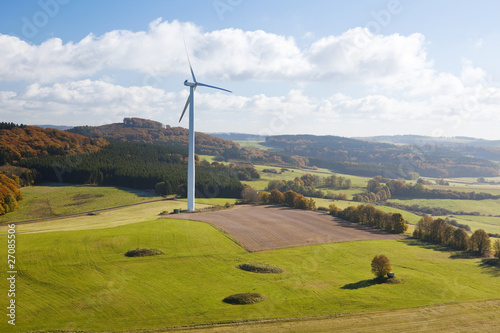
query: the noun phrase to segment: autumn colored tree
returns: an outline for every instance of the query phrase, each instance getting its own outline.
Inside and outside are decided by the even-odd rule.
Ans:
[[[294,201],[294,207],[300,209],[307,210],[309,206],[309,200],[302,195],[299,194],[295,196]]]
[[[470,238],[469,243],[469,250],[474,253],[481,256],[487,256],[490,254],[491,250],[491,244],[489,236],[483,229],[477,229]]]
[[[269,201],[270,204],[281,205],[284,203],[284,197],[283,193],[276,189],[274,189],[270,192]]]
[[[493,244],[494,256],[498,259],[500,260],[500,240],[498,239],[497,238]]]
[[[270,195],[269,192],[264,191],[260,191],[258,194],[260,202],[262,202],[264,204],[268,204],[269,202]]]
[[[341,211],[340,207],[339,209],[335,204],[330,204],[329,207],[329,214],[333,216],[338,216]]]
[[[465,230],[461,228],[458,228],[454,230],[453,237],[453,247],[459,250],[463,250],[463,251],[467,250],[469,242],[469,236]]]
[[[392,269],[389,260],[385,255],[381,254],[382,255],[376,255],[373,259],[371,263],[371,270],[374,275],[378,278],[384,277],[387,273],[391,272]]]
[[[432,217],[431,217],[427,215],[420,219],[413,233],[413,237],[420,239],[427,240],[429,239],[431,225],[433,221]]]
[[[0,174],[0,216],[16,210],[19,208],[19,203],[23,198],[22,192],[18,188],[15,180],[3,174]]]
[[[408,225],[407,225],[405,220],[401,214],[400,213],[396,213],[391,216],[391,220],[393,227],[394,232],[399,233],[403,233],[408,229]]]
[[[284,200],[284,205],[288,207],[294,207],[295,205],[295,199],[298,195],[297,193],[291,190],[289,190],[284,193],[283,192]]]

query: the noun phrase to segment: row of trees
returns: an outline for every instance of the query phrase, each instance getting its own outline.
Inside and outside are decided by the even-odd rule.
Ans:
[[[250,203],[257,203],[270,204],[295,208],[306,210],[315,210],[316,208],[315,201],[311,198],[307,198],[301,194],[297,193],[293,191],[289,190],[284,193],[274,188],[271,192],[262,191],[258,193],[251,187],[247,186],[242,193],[242,198],[243,202]]]
[[[292,180],[287,181],[283,180],[271,180],[268,184],[266,191],[271,191],[275,188],[281,192],[285,192],[290,190],[301,194],[308,197],[325,198],[340,200],[347,200],[347,195],[341,193],[337,194],[331,191],[324,192],[314,186],[332,187],[336,189],[340,188],[347,189],[351,187],[351,180],[343,177],[334,175],[327,177],[320,177],[316,175],[305,174]]]
[[[403,216],[399,213],[386,213],[370,205],[349,206],[343,210],[339,209],[335,204],[331,204],[329,207],[330,214],[352,222],[358,223],[372,227],[384,230],[388,232],[403,233],[409,228]]]
[[[444,220],[440,218],[434,220],[432,217],[424,216],[418,223],[414,231],[413,236],[416,238],[433,243],[442,245],[459,250],[466,251],[482,256],[489,256],[491,249],[491,244],[489,236],[484,230],[480,229],[476,230],[470,237],[464,229],[455,227],[449,224]]]
[[[410,198],[441,199],[452,199],[473,200],[496,199],[500,198],[500,196],[496,196],[490,193],[462,192],[447,190],[429,189],[424,186],[422,182],[418,182],[414,184],[406,184],[404,181],[385,178],[381,176],[378,176],[368,181],[367,190],[365,193],[360,193],[353,196],[353,201],[364,202],[371,202],[384,201],[390,199],[391,197]]]
[[[4,174],[0,174],[0,216],[8,213],[14,211],[19,208],[19,203],[23,198],[21,191],[19,191],[16,181],[9,177]]]

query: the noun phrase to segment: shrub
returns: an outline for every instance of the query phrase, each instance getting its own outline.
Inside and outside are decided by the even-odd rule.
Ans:
[[[241,194],[242,200],[242,202],[247,203],[255,203],[259,202],[259,196],[255,189],[249,186],[245,186]]]
[[[258,293],[241,293],[237,294],[234,294],[227,297],[223,299],[223,302],[230,304],[236,305],[240,305],[251,304],[259,302],[265,299],[266,298],[265,296]]]
[[[392,270],[389,260],[385,255],[376,255],[373,259],[371,264],[371,268],[372,272],[377,278],[381,278],[383,277]]]
[[[329,214],[333,216],[338,216],[341,211],[340,207],[339,209],[335,204],[330,204],[329,207]]]
[[[283,269],[275,265],[270,264],[262,262],[250,262],[248,263],[244,263],[237,266],[240,269],[251,272],[258,273],[282,273]]]
[[[270,194],[269,198],[269,202],[270,204],[281,205],[284,203],[284,197],[283,193],[276,189],[273,189]]]
[[[130,257],[138,257],[151,256],[164,254],[163,252],[157,249],[153,249],[137,248],[134,250],[130,250],[125,253],[125,256]]]
[[[270,192],[262,191],[258,193],[259,199],[263,204],[268,204],[269,202],[270,194],[268,193]]]

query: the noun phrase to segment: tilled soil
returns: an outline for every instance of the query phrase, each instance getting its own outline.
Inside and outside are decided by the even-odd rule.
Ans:
[[[172,218],[193,220],[211,223],[221,228],[230,234],[244,246],[247,250],[252,252],[307,245],[349,241],[392,239],[401,239],[405,236],[388,233],[330,216],[325,213],[272,206],[264,206],[240,205],[230,209],[205,212],[173,214],[167,217]]]

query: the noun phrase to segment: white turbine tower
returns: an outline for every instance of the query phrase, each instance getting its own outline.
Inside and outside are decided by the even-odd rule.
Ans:
[[[191,65],[186,45],[185,46],[188,60],[193,80],[193,82],[184,81],[184,85],[190,87],[190,94],[187,100],[183,111],[179,120],[180,123],[189,105],[189,144],[188,167],[188,179],[187,194],[188,206],[187,204],[188,211],[195,211],[195,161],[194,157],[195,151],[195,133],[194,110],[194,92],[197,86],[202,86],[221,90],[232,93],[231,91],[221,88],[197,82]]]

